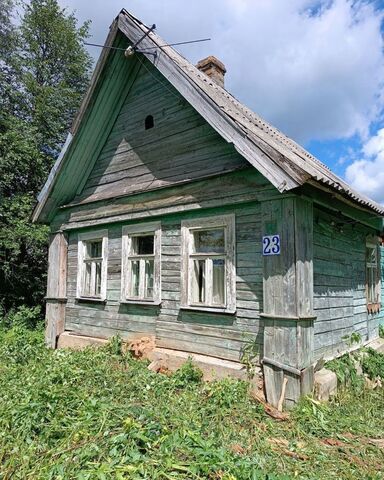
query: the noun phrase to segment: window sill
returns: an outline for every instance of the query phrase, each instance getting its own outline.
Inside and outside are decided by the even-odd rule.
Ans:
[[[78,302],[87,303],[102,303],[102,304],[106,303],[106,299],[93,297],[76,297],[76,301]]]
[[[159,306],[161,305],[161,301],[150,301],[138,300],[122,299],[124,300],[120,300],[120,304],[135,305],[154,306]]]
[[[234,315],[236,314],[236,310],[235,309],[231,310],[230,309],[213,307],[197,306],[180,306],[181,311],[182,310],[191,311],[202,312],[217,313],[230,315]]]

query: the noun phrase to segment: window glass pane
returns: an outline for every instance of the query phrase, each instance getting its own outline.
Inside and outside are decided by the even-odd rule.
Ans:
[[[367,262],[372,265],[376,265],[377,259],[377,249],[372,247],[367,247],[366,252],[367,258]]]
[[[145,263],[145,274],[144,293],[144,297],[147,298],[153,298],[154,276],[154,261],[152,260],[146,260]]]
[[[215,305],[225,305],[225,259],[213,259],[212,262],[213,266],[212,267],[212,303]]]
[[[140,236],[132,237],[132,254],[135,255],[153,255],[154,253],[154,235],[148,235],[144,236]]]
[[[206,260],[194,260],[193,263],[192,280],[192,284],[191,297],[192,303],[204,303],[206,300],[206,285],[205,270],[205,266]]]
[[[131,261],[131,271],[130,292],[130,296],[134,297],[138,297],[139,295],[139,280],[140,262],[138,261]]]
[[[92,242],[87,242],[86,246],[87,250],[87,258],[98,258],[102,257],[102,241],[90,241]]]
[[[375,303],[376,301],[375,289],[376,281],[376,269],[368,266],[367,271],[367,281],[368,301],[370,303]]]
[[[85,266],[85,270],[84,287],[84,294],[87,295],[91,295],[91,270],[92,266],[91,263],[87,263]]]
[[[101,269],[102,263],[100,262],[95,262],[96,264],[95,280],[95,284],[94,289],[95,295],[100,295],[101,291]]]
[[[225,240],[224,229],[212,229],[199,231],[194,232],[194,253],[225,253]]]

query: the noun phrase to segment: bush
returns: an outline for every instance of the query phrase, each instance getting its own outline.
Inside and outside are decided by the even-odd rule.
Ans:
[[[368,375],[371,380],[375,380],[378,377],[384,379],[384,354],[378,352],[371,348],[366,348],[366,354],[362,356],[361,363],[362,369],[364,373]]]
[[[180,388],[184,388],[201,382],[203,375],[202,371],[194,365],[191,358],[188,359],[175,373],[172,378],[176,387]]]
[[[8,364],[12,364],[23,365],[36,360],[46,353],[46,347],[44,342],[44,338],[41,331],[37,329],[33,330],[27,329],[20,324],[0,333],[0,363],[3,361]]]
[[[9,328],[16,327],[20,327],[28,329],[33,329],[37,327],[42,323],[41,306],[30,307],[23,305],[15,309],[11,309],[8,313],[4,318],[2,323],[4,327]]]
[[[355,360],[352,354],[347,353],[340,357],[341,358],[334,359],[326,363],[325,367],[335,373],[337,377],[339,383],[343,386],[354,388],[360,388],[363,383],[362,377],[358,375],[356,368]]]

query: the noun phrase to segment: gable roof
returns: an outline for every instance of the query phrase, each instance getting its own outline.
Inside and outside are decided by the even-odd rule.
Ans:
[[[194,66],[171,47],[165,46],[165,42],[156,33],[152,32],[140,42],[140,50],[158,51],[155,60],[151,54],[143,53],[163,75],[179,92],[227,142],[232,143],[236,150],[281,192],[285,192],[306,184],[330,190],[344,200],[348,200],[380,216],[384,216],[384,207],[357,192],[328,168],[303,148],[246,107]],[[49,210],[59,206],[61,199],[52,197],[53,191],[67,160],[67,151],[76,135],[92,103],[92,97],[99,82],[101,74],[110,54],[110,49],[104,48],[92,76],[91,83],[78,114],[74,121],[66,143],[51,172],[38,198],[38,202],[33,215],[33,221],[47,221]],[[111,46],[120,30],[133,44],[145,34],[150,29],[126,10],[122,10],[112,24],[105,45]]]

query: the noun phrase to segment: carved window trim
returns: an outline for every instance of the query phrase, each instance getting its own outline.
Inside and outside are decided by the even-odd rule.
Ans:
[[[236,260],[235,251],[235,215],[231,214],[212,217],[203,217],[198,219],[186,220],[182,221],[181,226],[182,265],[181,276],[181,308],[185,309],[206,311],[232,314],[236,312],[236,271],[235,264]],[[225,233],[225,252],[222,254],[218,254],[217,258],[225,260],[225,304],[221,306],[217,306],[207,303],[208,297],[205,302],[195,304],[192,300],[192,262],[204,256],[193,252],[193,236],[195,232],[223,228]],[[215,255],[207,254],[206,258],[211,262]],[[213,286],[207,284],[207,290]]]
[[[121,303],[134,303],[148,305],[159,305],[161,302],[161,222],[152,222],[151,223],[130,225],[124,226],[122,230],[122,259],[121,282]],[[150,236],[151,234],[154,238],[153,243],[153,254],[147,255],[141,255],[133,253],[133,242],[135,237]],[[145,277],[145,261],[153,261],[153,294],[152,298],[146,298],[144,285]],[[138,295],[134,296],[131,293],[131,288],[132,262],[138,262],[139,266],[139,290]]]
[[[105,301],[107,292],[107,273],[108,251],[108,230],[104,229],[91,232],[81,233],[78,236],[78,257],[77,280],[77,299],[81,300],[98,301]],[[97,284],[97,280],[95,280],[95,272],[96,264],[100,264],[100,284],[99,293],[90,294],[85,292],[85,285],[87,274],[87,265],[91,265],[91,282]],[[87,246],[93,242],[101,242],[101,255],[97,258],[87,258]]]

